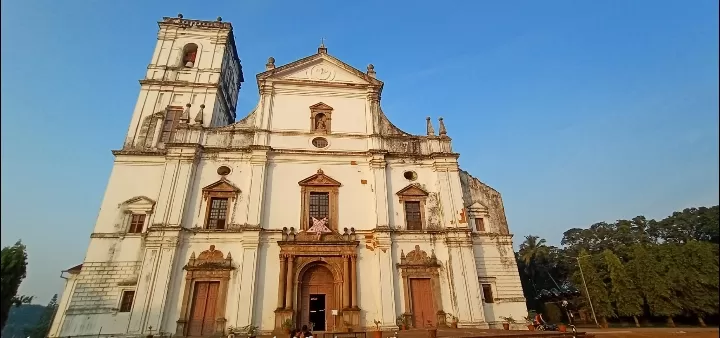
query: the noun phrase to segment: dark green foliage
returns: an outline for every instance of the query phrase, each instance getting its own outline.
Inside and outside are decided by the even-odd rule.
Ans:
[[[665,254],[664,258],[672,261],[667,268],[667,274],[671,277],[670,284],[673,295],[677,300],[679,306],[689,315],[697,316],[699,318],[717,313],[719,304],[718,299],[720,295],[718,289],[718,257],[715,251],[715,245],[707,242],[690,241],[682,245],[672,244],[665,245]]]
[[[11,337],[26,338],[26,330],[34,328],[45,311],[46,307],[38,304],[24,304],[18,307],[11,307],[6,324],[2,331],[2,337]]]
[[[718,223],[720,215],[720,211],[718,206],[714,206],[709,208],[704,207],[696,208],[687,208],[680,212],[675,212],[670,216],[658,222],[656,231],[659,237],[667,242],[676,243],[686,243],[693,240],[700,241],[706,241],[718,244]]]
[[[602,268],[602,257],[591,255],[584,249],[579,252],[579,260],[582,270],[578,269],[573,275],[573,282],[577,285],[585,285],[580,288],[583,295],[581,300],[581,304],[590,305],[587,301],[589,293],[595,313],[598,318],[616,317],[615,312],[612,306],[609,293],[606,284],[606,280],[608,275],[607,271]]]
[[[49,303],[45,308],[36,325],[31,328],[24,331],[26,337],[35,338],[45,338],[49,332],[52,321],[57,310],[58,305],[57,302],[57,294],[55,294]]]
[[[641,316],[643,313],[643,298],[634,283],[626,272],[625,268],[619,258],[611,250],[607,250],[602,254],[609,273],[610,282],[609,292],[610,300],[614,305],[618,316],[627,317]]]
[[[661,221],[649,220],[640,215],[632,219],[596,223],[587,228],[574,228],[566,231],[561,242],[563,249],[547,245],[545,240],[534,236],[527,236],[516,256],[525,296],[530,309],[542,310],[543,306],[533,299],[542,289],[549,290],[570,279],[582,293],[581,305],[590,314],[584,285],[579,271],[577,257],[581,257],[582,266],[590,296],[599,320],[603,321],[603,317],[632,317],[639,324],[638,317],[646,316],[666,317],[669,325],[673,325],[672,317],[680,315],[696,317],[698,322],[703,326],[703,317],[718,314],[720,291],[719,262],[720,208],[714,207],[689,208],[676,212]]]
[[[15,245],[3,248],[1,254],[1,263],[0,308],[0,328],[4,328],[9,312],[11,305],[28,304],[32,299],[32,297],[22,296],[17,296],[18,289],[22,281],[26,277],[27,259],[26,248],[19,240]]]

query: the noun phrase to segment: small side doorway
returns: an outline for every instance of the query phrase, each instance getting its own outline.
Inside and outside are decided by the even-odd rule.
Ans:
[[[325,294],[310,294],[309,307],[309,321],[314,323],[313,331],[326,331],[326,309]]]

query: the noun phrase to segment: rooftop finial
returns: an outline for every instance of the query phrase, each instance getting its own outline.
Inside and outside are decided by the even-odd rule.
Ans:
[[[435,131],[434,130],[433,126],[431,122],[431,118],[429,117],[426,118],[427,126],[427,135],[430,136],[434,136]]]
[[[275,61],[274,57],[269,57],[267,62],[266,65],[266,70],[270,70],[275,68]]]
[[[325,38],[321,38],[321,44],[319,48],[318,49],[318,53],[321,54],[327,54],[327,49],[324,43]]]
[[[180,118],[180,121],[183,123],[188,123],[190,119],[190,109],[191,105],[192,104],[188,103]]]
[[[183,18],[183,14],[181,13],[180,12],[177,16],[177,17],[182,19]]]
[[[221,22],[222,22],[222,17],[218,16],[216,20],[216,21]]]
[[[200,105],[200,109],[194,120],[196,123],[197,124],[202,124],[203,120],[203,114],[205,106],[206,105],[202,104]]]
[[[442,136],[446,136],[447,134],[446,128],[442,117],[440,117],[439,120],[439,135]]]
[[[371,77],[375,78],[376,74],[375,69],[374,71],[374,66],[373,64],[369,64],[367,67],[367,75],[369,75]]]

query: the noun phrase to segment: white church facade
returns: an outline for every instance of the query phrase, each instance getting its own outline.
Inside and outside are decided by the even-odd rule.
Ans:
[[[271,57],[264,72],[256,76],[260,98],[255,110],[236,119],[237,98],[244,79],[230,22],[187,20],[180,17],[160,20],[158,40],[121,150],[114,150],[115,161],[84,263],[63,272],[67,281],[49,337],[166,335],[187,336],[217,336],[231,327],[255,325],[263,332],[279,331],[288,320],[299,326],[313,322],[315,331],[375,328],[395,329],[404,322],[409,328],[457,323],[459,327],[501,327],[501,317],[523,318],[527,313],[500,193],[460,169],[442,118],[437,125],[426,118],[427,135],[410,135],[391,124],[379,104],[383,86],[371,64],[362,72],[331,56],[323,45],[317,53],[279,67]]]

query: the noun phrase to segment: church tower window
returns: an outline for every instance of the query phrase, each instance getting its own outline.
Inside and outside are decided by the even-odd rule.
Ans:
[[[420,207],[420,201],[405,201],[405,212],[407,227],[408,230],[422,230],[422,225]]]
[[[325,218],[329,218],[329,192],[310,192],[310,203],[309,208],[310,224],[312,224],[312,218],[319,220]]]
[[[338,225],[339,188],[341,183],[328,176],[320,169],[316,174],[297,183],[301,186],[301,215],[300,226],[301,230],[306,230],[313,225],[312,217],[318,220],[327,219],[326,225],[329,229],[337,231]]]
[[[128,233],[142,233],[146,217],[146,215],[144,214],[139,214],[135,213],[131,215],[130,226],[128,230]]]
[[[485,231],[485,227],[484,218],[479,217],[474,219],[475,221],[475,225],[476,231],[480,232],[484,232]]]
[[[135,292],[131,290],[127,290],[122,292],[121,303],[120,302],[119,312],[129,312],[131,311]]]
[[[491,284],[482,284],[483,300],[486,303],[494,303],[494,298]]]
[[[183,50],[183,54],[182,63],[183,67],[187,68],[191,68],[195,65],[198,47],[195,43],[191,43],[184,46]]]
[[[224,229],[227,221],[228,207],[228,198],[210,198],[210,205],[208,211],[206,226],[207,229],[220,230]]]
[[[398,196],[400,204],[402,205],[404,209],[405,225],[407,230],[423,230],[425,227],[425,209],[426,201],[429,195],[430,194],[418,184],[414,183],[407,186],[396,193]]]
[[[183,112],[181,107],[168,107],[162,127],[161,142],[166,143],[170,141],[173,132],[179,123],[180,118]]]

